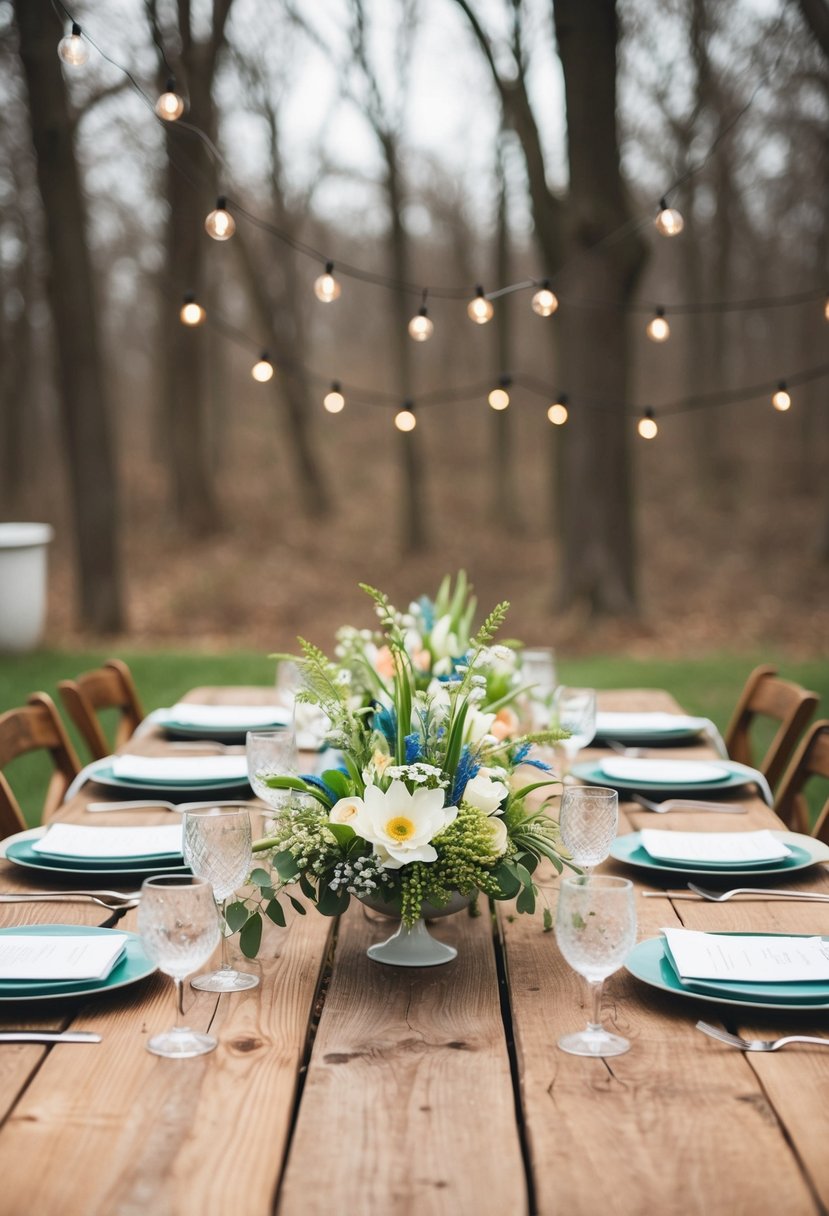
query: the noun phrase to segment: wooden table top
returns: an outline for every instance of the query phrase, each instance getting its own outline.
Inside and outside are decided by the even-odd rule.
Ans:
[[[587,1013],[585,982],[566,965],[539,916],[515,916],[510,905],[498,904],[495,920],[460,913],[435,922],[431,932],[458,947],[458,959],[443,967],[410,971],[372,963],[365,947],[389,935],[390,922],[354,902],[340,922],[287,910],[287,929],[267,924],[259,960],[242,965],[260,972],[259,988],[231,996],[189,991],[188,1022],[218,1037],[217,1051],[194,1060],[164,1060],[145,1051],[146,1039],[174,1022],[173,982],[158,975],[117,993],[59,1005],[0,1006],[0,1026],[74,1027],[100,1031],[99,1046],[0,1046],[0,1212],[5,1216],[180,1216],[184,1214],[314,1216],[517,1216],[522,1213],[718,1214],[817,1213],[829,1208],[829,1052],[815,1047],[746,1056],[695,1031],[699,1016],[739,1031],[827,1033],[826,1017],[806,1012],[762,1015],[661,994],[620,971],[605,985],[604,1018],[633,1042],[628,1054],[606,1061],[569,1056],[555,1047],[560,1034],[584,1026]],[[638,897],[639,939],[657,935],[662,925],[829,934],[829,905],[788,902],[710,903]],[[724,830],[780,825],[758,798],[744,797],[751,809],[742,819],[687,813],[660,818],[624,805],[621,832],[647,826]],[[104,923],[107,912],[80,903],[0,905],[0,923]],[[602,695],[604,709],[677,709],[665,692],[635,691]],[[30,873],[0,860],[0,890],[39,889]],[[200,690],[189,699],[250,703],[253,689]],[[83,805],[103,792],[90,785],[66,807],[65,818],[89,823]],[[122,812],[93,822],[170,822],[159,812]],[[799,880],[808,889],[829,889],[828,873],[818,865]],[[140,750],[163,751],[164,743],[146,735]],[[706,746],[659,755],[703,756]],[[135,912],[128,912],[118,926],[135,930]],[[554,904],[555,875],[543,883]]]

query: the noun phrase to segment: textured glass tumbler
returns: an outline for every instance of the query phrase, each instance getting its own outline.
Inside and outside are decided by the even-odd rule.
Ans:
[[[598,1057],[609,1057],[624,1053],[631,1046],[628,1040],[605,1029],[601,1023],[601,1001],[604,980],[621,967],[636,940],[636,917],[633,888],[630,880],[612,876],[595,875],[561,878],[555,928],[557,943],[566,962],[587,980],[591,992],[592,1012],[587,1027],[582,1031],[565,1035],[558,1042],[558,1047],[571,1054]]]
[[[567,786],[562,794],[559,816],[559,824],[562,841],[576,864],[587,871],[607,858],[618,828],[618,792],[604,787],[582,786]]]
[[[266,784],[267,777],[297,776],[299,765],[295,734],[292,729],[263,731],[248,731],[246,737],[246,750],[248,777],[255,794],[273,810],[282,809],[290,799],[291,791],[273,788]]]
[[[579,750],[587,746],[595,737],[596,717],[596,694],[594,689],[560,686],[556,691],[553,698],[553,725],[567,732],[569,737],[563,740],[557,745],[564,757],[563,772],[563,781],[573,780],[567,776]]]
[[[183,1017],[183,979],[207,961],[219,941],[220,927],[212,886],[205,878],[166,874],[145,880],[138,909],[138,927],[146,954],[163,972],[174,979],[179,1023],[169,1031],[149,1039],[146,1049],[154,1054],[177,1058],[189,1058],[211,1051],[216,1047],[216,1039],[181,1024]]]
[[[250,870],[252,854],[252,835],[249,811],[242,807],[232,808],[224,807],[190,809],[183,814],[183,850],[185,861],[194,873],[210,881],[222,914],[222,953],[220,969],[200,975],[190,981],[193,988],[215,992],[237,992],[258,986],[259,978],[255,975],[232,968],[227,958],[227,930],[225,915],[226,900],[242,886]]]

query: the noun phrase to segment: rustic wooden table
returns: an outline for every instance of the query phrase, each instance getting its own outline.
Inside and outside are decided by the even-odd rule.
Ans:
[[[268,925],[258,963],[260,988],[224,997],[190,990],[189,1022],[219,1037],[213,1054],[184,1062],[157,1058],[144,1050],[147,1038],[173,1021],[172,983],[157,975],[121,992],[60,1006],[0,1007],[0,1026],[86,1027],[104,1035],[99,1046],[0,1046],[0,1212],[9,1216],[177,1216],[181,1214],[319,1216],[489,1216],[526,1213],[796,1214],[829,1208],[829,1050],[797,1048],[770,1055],[746,1055],[711,1041],[693,1028],[700,1015],[739,1031],[827,1033],[826,1017],[785,1012],[765,1019],[658,993],[621,971],[606,984],[605,1017],[634,1044],[628,1054],[606,1062],[569,1056],[556,1049],[556,1038],[586,1021],[585,989],[539,921],[499,905],[495,921],[462,913],[436,922],[433,933],[458,947],[458,960],[434,970],[407,971],[370,962],[365,947],[389,933],[389,922],[354,903],[338,925],[316,914],[290,916],[286,930]],[[655,936],[661,926],[829,933],[829,904],[765,902],[715,904],[638,898],[639,938]],[[774,814],[753,796],[745,818],[677,813],[663,819],[624,806],[622,832],[648,825],[723,830],[776,825]],[[107,912],[81,904],[0,906],[0,923],[102,923]],[[668,694],[642,691],[605,695],[604,709],[676,709]],[[31,875],[2,861],[0,890],[32,888]],[[250,702],[252,690],[197,690],[190,698]],[[90,785],[66,808],[66,818],[89,822],[83,805],[102,791]],[[804,888],[829,890],[826,871],[816,866],[802,880]],[[147,735],[141,750],[163,751],[163,743]],[[152,822],[156,812],[134,812],[135,821]],[[124,812],[94,822],[129,822]],[[134,930],[134,911],[118,922]]]

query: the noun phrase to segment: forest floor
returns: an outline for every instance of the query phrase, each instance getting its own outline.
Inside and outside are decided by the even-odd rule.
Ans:
[[[162,466],[147,459],[131,459],[124,471],[124,562],[129,631],[106,643],[110,648],[293,649],[299,632],[328,649],[339,624],[372,625],[372,612],[357,583],[367,582],[385,589],[398,606],[435,591],[443,573],[466,569],[478,595],[481,615],[502,598],[513,604],[505,634],[529,644],[549,644],[571,655],[608,654],[664,658],[729,652],[800,658],[829,656],[829,565],[818,557],[818,541],[826,509],[819,447],[789,443],[784,453],[769,436],[746,451],[740,429],[727,437],[733,456],[722,462],[719,476],[696,472],[683,437],[635,445],[636,522],[641,613],[629,620],[590,619],[582,610],[558,611],[558,559],[551,503],[550,425],[516,418],[516,450],[539,454],[515,475],[517,522],[507,527],[492,509],[492,440],[482,425],[461,440],[449,419],[420,436],[430,548],[411,557],[401,555],[396,454],[386,421],[377,438],[365,422],[333,432],[340,415],[321,436],[318,450],[334,503],[329,517],[309,522],[298,509],[295,477],[278,434],[238,433],[225,448],[218,481],[227,526],[210,540],[185,541],[171,521]],[[58,534],[52,551],[47,643],[66,650],[98,642],[75,624],[71,544],[64,513],[52,511]]]

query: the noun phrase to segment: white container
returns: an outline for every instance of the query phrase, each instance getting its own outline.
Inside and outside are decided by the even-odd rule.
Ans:
[[[53,528],[45,523],[0,523],[0,652],[20,652],[30,650],[37,646],[42,635],[46,611],[47,567],[47,547],[54,535]]]

